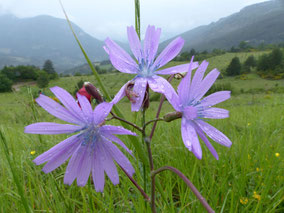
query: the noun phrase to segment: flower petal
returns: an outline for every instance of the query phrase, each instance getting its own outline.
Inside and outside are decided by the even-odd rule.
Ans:
[[[101,161],[103,164],[104,171],[105,171],[107,175],[110,179],[113,184],[115,185],[119,183],[119,178],[118,174],[117,169],[113,161],[111,153],[109,153],[108,147],[104,145],[105,141],[101,141],[101,144],[98,144],[102,147],[101,150],[100,156],[102,160]]]
[[[156,70],[157,69],[163,66],[176,57],[182,48],[184,44],[184,40],[180,37],[178,37],[169,44],[161,53],[157,58],[152,66],[153,68],[154,66]]]
[[[64,184],[66,184],[71,185],[73,182],[78,176],[82,165],[81,166],[81,162],[83,162],[87,148],[87,146],[84,146],[80,145],[75,151],[70,160],[66,169],[65,175],[64,178]]]
[[[56,158],[54,157],[58,155],[58,153],[73,151],[72,150],[73,146],[78,143],[79,139],[78,135],[80,134],[74,135],[68,138],[56,145],[52,147],[52,148],[40,155],[32,161],[37,165],[38,165],[42,164],[47,161],[49,161]],[[43,172],[53,171],[52,170],[48,169]]]
[[[88,122],[92,122],[93,120],[93,112],[92,107],[90,103],[86,97],[77,93],[77,97],[81,107],[83,113],[86,118],[87,118]]]
[[[82,128],[81,126],[77,126],[68,124],[60,124],[48,122],[38,122],[40,123],[36,123],[26,126],[24,131],[25,133],[34,134],[46,134],[44,135],[52,134],[56,134],[73,133],[81,130]]]
[[[127,27],[127,31],[128,39],[131,50],[133,54],[139,62],[140,60],[141,62],[142,56],[142,52],[141,43],[139,38],[133,26],[129,26],[131,27]]]
[[[201,100],[201,103],[197,106],[202,107],[206,107],[215,105],[224,101],[230,98],[231,91],[218,91],[220,92],[216,92],[208,96]]]
[[[194,124],[196,125],[194,126],[197,132],[201,139],[202,139],[209,150],[216,159],[219,160],[219,158],[218,154],[215,149],[209,141],[203,132],[198,126],[199,125]]]
[[[196,85],[196,90],[195,88],[196,93],[192,94],[194,95],[193,98],[194,99],[197,101],[201,99],[206,93],[214,83],[215,82],[217,78],[220,73],[216,68],[209,73],[199,85]]]
[[[121,72],[135,74],[138,72],[138,67],[137,63],[133,60],[127,52],[126,52],[118,45],[113,41],[111,39],[107,38],[105,41],[105,43],[107,46],[109,53],[110,60],[112,64],[115,68]]]
[[[179,73],[183,73],[188,72],[190,67],[190,63],[186,64],[184,64],[175,66],[161,70],[155,72],[155,74],[166,75],[174,74]],[[193,62],[191,69],[196,69],[198,66],[198,62]]]
[[[189,96],[190,101],[194,95],[198,92],[199,85],[200,85],[203,79],[204,74],[209,64],[208,62],[204,60],[198,68],[195,73],[192,79],[192,82],[190,88],[191,94]]]
[[[155,26],[150,26],[150,24],[147,28],[144,41],[144,58],[147,63],[150,64],[152,63],[157,53],[161,31],[161,29],[159,28],[155,29]]]
[[[58,103],[50,98],[44,95],[40,94],[40,95],[36,100],[37,103],[44,109],[49,113],[54,116],[60,119],[70,123],[81,124],[82,124],[82,121],[76,117],[71,114],[68,110]]]
[[[191,121],[187,121],[183,116],[182,120],[181,127],[182,138],[185,145],[188,150],[193,152],[194,155],[199,159],[203,158],[202,157],[202,152],[201,148],[196,131],[192,125],[192,123]]]
[[[103,164],[100,157],[101,150],[100,146],[97,146],[97,144],[94,150],[94,154],[92,160],[92,171],[93,181],[95,186],[95,190],[98,192],[103,192],[104,188],[105,181],[104,174]]]
[[[112,157],[127,173],[131,176],[133,175],[135,171],[133,167],[128,159],[115,145],[108,141],[107,140],[104,144],[104,145],[112,156]]]
[[[65,90],[59,87],[56,86],[49,89],[54,93],[54,94],[61,102],[70,112],[73,116],[80,120],[84,122],[86,122],[86,120],[79,106],[73,97]]]
[[[125,91],[126,87],[129,83],[130,82],[132,81],[128,81],[127,83],[123,85],[119,91],[115,96],[111,102],[109,103],[116,104],[124,97],[125,97],[126,93],[125,95]]]
[[[184,78],[181,81],[177,88],[178,95],[180,100],[181,104],[186,105],[189,100],[190,91],[191,79],[191,74],[194,67],[194,65],[193,61],[194,57],[192,57],[189,65],[188,72]]]
[[[102,134],[105,138],[118,144],[122,147],[131,155],[133,156],[131,157],[134,157],[131,150],[129,150],[127,146],[117,137],[111,134],[104,132]]]
[[[174,108],[174,109],[178,110],[180,108],[179,105],[179,98],[174,89],[168,81],[161,77],[157,76],[153,76],[152,78],[148,78],[149,87],[155,92],[161,93],[164,94],[167,99]]]
[[[100,132],[101,130],[102,134],[111,134],[126,135],[130,135],[137,136],[136,133],[133,132],[129,130],[119,126],[106,125],[102,125],[104,126],[100,127]]]
[[[80,186],[85,186],[89,178],[91,172],[92,164],[93,151],[91,145],[91,144],[85,146],[84,155],[82,152],[82,156],[79,165],[77,179],[77,185]]]
[[[107,117],[111,110],[113,105],[112,103],[102,102],[104,103],[99,104],[94,110],[93,116],[94,122],[97,125],[103,122],[106,117]]]
[[[217,119],[221,119],[229,117],[229,111],[224,109],[212,107],[206,109],[201,112],[200,111],[200,116],[204,118]]]
[[[233,144],[232,143],[229,138],[217,129],[209,124],[201,120],[197,120],[195,121],[198,125],[211,139],[224,146],[229,147]]]
[[[135,83],[133,88],[133,92],[139,96],[135,98],[135,100],[136,102],[131,104],[131,110],[134,111],[139,111],[143,102],[145,94],[145,93],[147,86],[147,80],[144,78],[139,78],[139,77],[135,79]]]

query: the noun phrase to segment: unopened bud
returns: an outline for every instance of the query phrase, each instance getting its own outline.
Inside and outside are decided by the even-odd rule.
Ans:
[[[185,76],[181,73],[178,73],[174,75],[174,78],[177,79],[181,79]]]
[[[84,85],[87,92],[95,99],[99,102],[99,103],[104,102],[103,98],[99,91],[94,85],[89,82],[85,82]]]
[[[173,121],[174,120],[178,119],[182,117],[182,113],[180,112],[175,111],[177,112],[172,112],[168,113],[163,117],[164,121],[169,122]]]
[[[139,95],[134,92],[133,91],[134,84],[133,82],[129,82],[126,86],[125,89],[125,93],[126,97],[131,101],[129,102],[136,103],[135,97],[136,99]]]
[[[149,93],[149,86],[147,82],[147,86],[146,89],[145,94],[142,105],[142,109],[145,111],[148,107],[149,108],[150,101],[149,96],[150,96]]]

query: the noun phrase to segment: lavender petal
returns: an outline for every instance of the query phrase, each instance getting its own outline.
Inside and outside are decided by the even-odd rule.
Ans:
[[[61,102],[70,112],[72,115],[83,122],[87,122],[86,121],[81,110],[79,106],[73,97],[65,90],[59,87],[56,86],[49,89],[54,93],[54,94]]]
[[[47,161],[49,161],[54,158],[54,156],[58,154],[59,153],[63,152],[67,152],[70,150],[72,150],[72,147],[79,141],[78,138],[79,134],[75,135],[74,135],[68,138],[56,145],[52,147],[52,148],[40,155],[32,161],[37,165],[39,165],[44,163]]]
[[[130,81],[127,82],[127,83],[123,85],[119,91],[115,96],[111,102],[109,103],[116,104],[124,97],[125,97],[125,91],[126,87],[129,83]]]
[[[176,57],[182,48],[184,44],[184,40],[180,37],[178,37],[169,44],[161,53],[157,58],[152,66],[153,67],[157,67],[157,69],[163,66]]]
[[[195,93],[194,94],[193,100],[194,98],[197,101],[201,99],[206,93],[214,83],[215,82],[217,78],[220,73],[217,69],[214,69],[207,75],[199,85],[198,84],[195,90],[197,92]]]
[[[101,161],[103,164],[104,171],[105,171],[107,175],[110,179],[113,184],[115,185],[119,183],[119,178],[118,174],[117,169],[114,163],[111,155],[108,150],[108,147],[105,147],[104,143],[106,142],[102,141],[101,140],[101,144],[98,144],[102,147],[101,151],[103,151],[100,153]]]
[[[221,119],[229,117],[229,111],[224,109],[212,107],[206,109],[201,112],[201,116],[204,118],[215,119]]]
[[[138,66],[136,62],[131,58],[129,54],[125,52],[122,48],[113,41],[111,39],[107,38],[105,41],[106,44],[109,51],[109,54],[110,60],[112,64],[115,68],[121,72],[133,74],[136,74],[138,71]]]
[[[106,125],[102,125],[104,126],[100,127],[100,132],[101,130],[102,134],[111,134],[126,135],[130,135],[137,136],[136,133],[133,132],[127,129],[123,129],[125,128],[118,126]]]
[[[94,154],[92,160],[92,171],[93,181],[95,186],[95,190],[98,192],[103,192],[105,182],[104,173],[103,165],[101,161],[100,155],[101,151],[100,147],[96,145],[95,149],[94,150]]]
[[[100,104],[94,109],[93,118],[95,120],[93,120],[96,125],[97,125],[103,122],[106,117],[107,117],[111,110],[113,105],[112,103],[110,103],[104,102]]]
[[[114,160],[123,168],[124,168],[127,173],[131,176],[135,173],[135,171],[133,167],[128,159],[115,145],[108,141],[107,140],[104,144],[104,145]]]
[[[92,107],[90,103],[86,97],[77,93],[77,97],[81,107],[83,113],[85,117],[88,121],[90,124],[93,120],[93,112]]]
[[[157,76],[153,76],[152,78],[148,78],[149,87],[155,92],[161,93],[164,94],[167,99],[174,108],[174,109],[179,110],[180,108],[179,104],[180,106],[179,98],[174,89],[168,81],[161,77]]]
[[[187,121],[183,116],[182,120],[181,127],[182,138],[185,145],[188,150],[193,152],[194,155],[199,159],[203,158],[202,157],[202,152],[201,148],[196,131],[193,126],[191,121]]]
[[[134,89],[133,87],[133,92],[139,96],[135,98],[135,103],[132,103],[131,106],[131,110],[134,111],[139,111],[141,107],[142,103],[144,99],[146,89],[147,85],[147,80],[144,78],[136,78],[135,80]]]
[[[76,132],[82,129],[82,127],[68,124],[62,124],[47,122],[38,122],[40,123],[36,123],[26,126],[24,131],[25,133],[34,134],[43,134],[47,135],[52,134],[57,134],[72,133]]]
[[[129,26],[131,27],[127,27],[127,31],[129,44],[132,52],[135,57],[139,62],[142,58],[142,54],[141,43],[137,34],[133,26]]]
[[[229,138],[217,129],[209,124],[201,120],[197,120],[196,122],[197,124],[211,139],[224,146],[229,147],[233,144],[232,143]]]
[[[208,62],[204,60],[198,68],[195,73],[192,79],[192,82],[190,88],[190,92],[191,90],[189,97],[190,101],[193,98],[196,93],[198,93],[198,91],[199,87],[198,87],[201,83],[203,79],[204,74],[209,64]]]
[[[165,75],[169,75],[179,73],[184,73],[189,71],[190,65],[191,64],[181,64],[183,65],[179,65],[168,68],[161,70],[155,72],[155,74]],[[193,62],[191,70],[192,69],[196,69],[198,67],[198,63],[197,62]]]
[[[150,64],[152,63],[157,53],[161,31],[160,27],[156,30],[154,26],[150,26],[150,24],[147,28],[144,41],[144,59]]]
[[[128,147],[117,137],[111,134],[103,132],[102,135],[107,139],[114,142],[119,145],[123,148],[131,155],[133,156],[131,157],[134,157],[132,151],[128,149]]]
[[[201,103],[198,105],[201,107],[206,107],[215,105],[224,101],[230,98],[231,91],[218,91],[220,92],[216,92],[208,96],[201,100]]]
[[[203,132],[199,127],[199,126],[195,124],[195,126],[194,126],[197,132],[201,139],[202,139],[209,150],[216,159],[217,160],[219,160],[219,158],[218,154],[215,149],[209,141]]]
[[[91,144],[87,144],[84,151],[84,156],[83,153],[79,164],[78,170],[77,181],[77,185],[80,186],[85,186],[89,178],[91,170],[92,164],[93,150],[92,149]]]
[[[71,114],[68,110],[58,103],[50,98],[44,95],[40,94],[40,95],[36,100],[37,103],[44,109],[49,113],[54,116],[60,119],[70,123],[78,124],[82,124],[83,122],[79,119]]]

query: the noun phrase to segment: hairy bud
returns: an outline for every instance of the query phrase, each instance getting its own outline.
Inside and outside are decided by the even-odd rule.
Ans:
[[[85,82],[84,85],[87,92],[95,99],[99,102],[99,103],[104,102],[103,98],[99,91],[94,85],[89,82]]]
[[[172,112],[168,113],[163,117],[164,121],[169,122],[173,121],[174,120],[178,119],[182,117],[182,113],[180,112],[175,111],[177,112]]]

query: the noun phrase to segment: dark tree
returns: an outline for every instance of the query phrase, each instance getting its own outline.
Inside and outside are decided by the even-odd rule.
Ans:
[[[241,71],[241,65],[240,61],[238,57],[234,57],[229,65],[226,70],[227,75],[231,76],[240,75]]]
[[[189,54],[192,56],[196,55],[197,53],[195,49],[193,48],[191,49]]]
[[[54,68],[53,65],[52,61],[50,60],[46,60],[43,66],[43,70],[47,73],[49,74],[53,74],[56,73]]]
[[[12,90],[12,86],[13,82],[4,74],[0,73],[0,92],[8,92]]]
[[[49,82],[49,76],[46,72],[42,71],[40,71],[39,76],[37,80],[37,84],[39,88],[46,88],[48,86]]]
[[[245,66],[250,67],[255,67],[256,65],[256,61],[253,55],[252,55],[248,57],[244,63]]]
[[[280,48],[277,48],[273,49],[273,50],[269,56],[270,58],[271,67],[269,67],[273,70],[274,69],[281,64],[282,60],[283,54]]]

